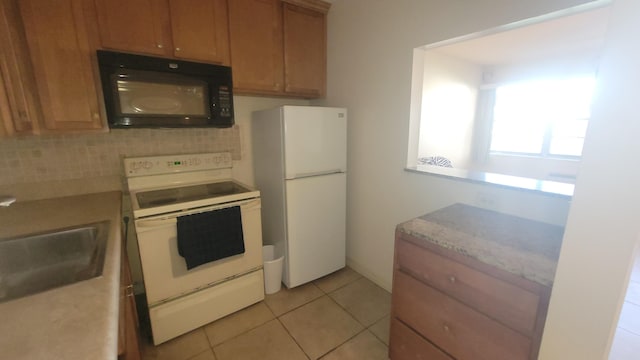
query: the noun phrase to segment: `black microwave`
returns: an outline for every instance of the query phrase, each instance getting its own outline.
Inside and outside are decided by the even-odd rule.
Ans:
[[[143,128],[230,127],[234,124],[233,100],[231,68],[224,66],[98,50],[97,56],[109,128]]]

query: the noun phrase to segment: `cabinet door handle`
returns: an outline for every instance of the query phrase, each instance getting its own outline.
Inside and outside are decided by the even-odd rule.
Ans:
[[[449,326],[445,324],[444,323],[443,328],[444,332],[447,332],[447,334],[450,330]]]
[[[164,45],[160,44],[155,45],[157,46],[157,48],[161,49],[164,47],[162,46]]]
[[[180,47],[176,47],[175,50],[177,52],[181,51],[181,48]]]
[[[450,275],[449,280],[453,285],[454,282],[455,284],[457,280],[455,276],[451,276]]]

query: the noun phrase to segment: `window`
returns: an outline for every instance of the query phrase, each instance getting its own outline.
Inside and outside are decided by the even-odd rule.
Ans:
[[[535,81],[512,84],[496,87],[493,98],[492,119],[490,153],[504,153],[545,157],[581,157],[589,117],[592,96],[595,86],[595,76],[585,76],[572,78]]]
[[[611,6],[595,6],[591,9],[575,8],[484,31],[415,48],[413,54],[413,71],[407,161],[409,167],[417,167],[435,157],[445,157],[455,169],[461,169],[481,173],[492,173],[567,183],[574,183],[580,164],[587,127],[591,117],[590,108],[596,82],[595,78],[601,57]],[[449,91],[454,88],[465,88],[465,93]],[[419,171],[431,172],[429,166],[422,166]]]

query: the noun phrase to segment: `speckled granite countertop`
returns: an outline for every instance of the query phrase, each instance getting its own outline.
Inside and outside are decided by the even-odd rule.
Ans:
[[[119,289],[120,273],[120,236],[121,192],[114,191],[101,193],[34,201],[18,202],[7,208],[0,208],[0,240],[11,237],[109,220],[109,237],[106,250],[103,272],[101,276],[37,294],[0,303],[0,358],[16,360],[22,359],[73,360],[99,359],[112,360],[117,358]]]
[[[397,230],[475,259],[487,264],[546,286],[552,286],[559,256],[564,228],[462,204],[455,204],[398,225]]]

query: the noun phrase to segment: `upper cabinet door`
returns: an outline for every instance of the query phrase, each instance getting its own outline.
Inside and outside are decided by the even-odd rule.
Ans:
[[[214,62],[229,65],[229,42],[227,8],[227,0],[169,0],[173,48],[172,53],[175,57],[207,62]]]
[[[95,0],[98,24],[102,48],[159,55],[165,55],[165,47],[170,46],[167,33],[168,21],[167,0]]]
[[[2,77],[2,73],[0,73],[0,137],[12,134],[13,130],[12,117],[9,106],[9,102],[6,93],[6,88]]]
[[[281,2],[277,0],[231,0],[229,4],[229,20],[231,55],[231,61],[234,79],[234,88],[237,93],[282,93],[283,85],[283,72],[282,43]]]
[[[4,130],[4,135],[25,134],[35,134],[39,132],[40,110],[27,46],[19,8],[17,1],[1,1],[0,6],[0,44],[4,44],[0,48],[0,116],[5,127],[1,126]]]
[[[46,128],[53,130],[75,130],[102,129],[102,124],[96,78],[97,72],[94,66],[94,50],[91,45],[90,33],[88,23],[92,9],[86,0],[20,0],[20,8],[23,19],[39,96]]]
[[[285,92],[313,97],[321,97],[325,96],[326,72],[326,14],[321,12],[286,3],[285,2],[283,12],[284,56]]]

